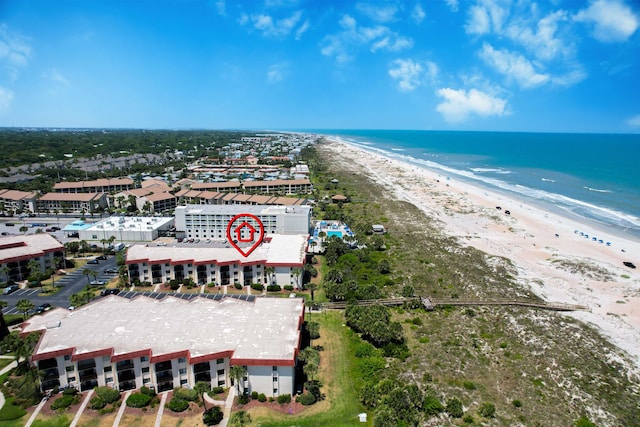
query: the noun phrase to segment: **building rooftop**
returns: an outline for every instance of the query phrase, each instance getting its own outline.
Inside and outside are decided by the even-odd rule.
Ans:
[[[213,261],[217,264],[248,264],[263,263],[268,266],[280,266],[303,267],[305,258],[305,253],[308,235],[290,235],[272,234],[246,258],[228,243],[224,244],[219,242],[205,243],[178,243],[167,246],[133,245],[127,250],[126,261],[129,264],[142,262],[155,263],[162,262],[207,264]],[[242,248],[250,247],[252,244],[237,244]]]
[[[242,205],[242,213],[246,213],[256,215],[269,215],[291,213],[303,214],[308,215],[311,209],[311,206],[290,206],[268,205]],[[210,214],[215,214],[222,215],[226,214],[230,215],[234,215],[238,214],[238,205],[188,205],[184,207],[178,207],[175,209],[184,209],[186,214],[194,215],[201,214],[205,215]]]
[[[81,228],[84,230],[97,231],[102,232],[131,231],[141,231],[154,230],[164,226],[174,221],[174,217],[130,217],[122,216],[120,217],[111,217],[93,224],[89,227]],[[67,231],[66,226],[64,231]]]
[[[152,362],[163,355],[184,352],[189,359],[230,353],[237,364],[294,365],[299,339],[299,331],[304,315],[304,303],[302,298],[257,298],[252,302],[231,298],[224,298],[220,301],[199,297],[188,301],[170,296],[159,300],[142,296],[129,299],[111,295],[72,311],[62,308],[58,308],[32,318],[23,325],[22,333],[27,333],[40,330],[45,331],[33,353],[33,361],[64,354],[72,354],[74,359],[81,359],[83,354],[96,353],[115,356],[148,350]]]
[[[4,263],[40,256],[46,253],[65,250],[63,244],[49,234],[43,233],[38,234],[4,237],[0,238],[0,263]]]

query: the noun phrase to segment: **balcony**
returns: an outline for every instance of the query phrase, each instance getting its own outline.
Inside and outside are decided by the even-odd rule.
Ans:
[[[209,383],[211,380],[211,376],[210,371],[202,371],[204,372],[199,372],[194,375],[196,383],[197,382],[205,382]]]
[[[86,381],[93,380],[97,379],[97,373],[96,369],[87,369],[79,371],[79,376],[80,382]]]
[[[172,370],[164,370],[166,371],[162,371],[156,372],[156,378],[158,382],[173,380],[173,377]]]
[[[119,389],[120,391],[124,391],[131,390],[136,388],[136,384],[135,381],[120,381],[119,384]]]
[[[117,362],[116,366],[116,370],[118,371],[132,369],[134,368],[134,364],[132,360],[125,360],[123,361]]]
[[[121,383],[123,382],[135,380],[135,372],[132,368],[131,370],[118,371],[118,382]]]

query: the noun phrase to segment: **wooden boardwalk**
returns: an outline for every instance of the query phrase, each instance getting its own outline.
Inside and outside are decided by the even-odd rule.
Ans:
[[[357,305],[364,306],[376,305],[395,306],[402,305],[407,302],[419,300],[422,305],[429,311],[433,310],[439,306],[514,306],[525,307],[556,311],[589,311],[588,306],[534,300],[520,299],[495,298],[489,299],[463,299],[422,297],[420,298],[397,298],[366,300],[357,301]],[[348,303],[346,302],[329,302],[321,306],[326,309],[345,309]]]

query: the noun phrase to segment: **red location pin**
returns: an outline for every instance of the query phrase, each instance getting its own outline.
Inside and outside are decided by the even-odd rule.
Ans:
[[[238,214],[230,220],[227,226],[226,233],[228,241],[237,251],[245,257],[247,257],[262,243],[264,236],[264,227],[261,221],[257,216],[250,214]],[[250,247],[243,248],[238,245],[245,243],[253,243]]]

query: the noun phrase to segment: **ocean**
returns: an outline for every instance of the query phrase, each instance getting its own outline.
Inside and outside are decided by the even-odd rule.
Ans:
[[[596,222],[619,234],[640,239],[640,134],[593,134],[535,133],[432,131],[370,130],[305,130],[312,133],[329,135],[389,157],[436,170],[444,176],[471,181],[478,185],[509,193],[527,202],[536,203],[542,207]]]

